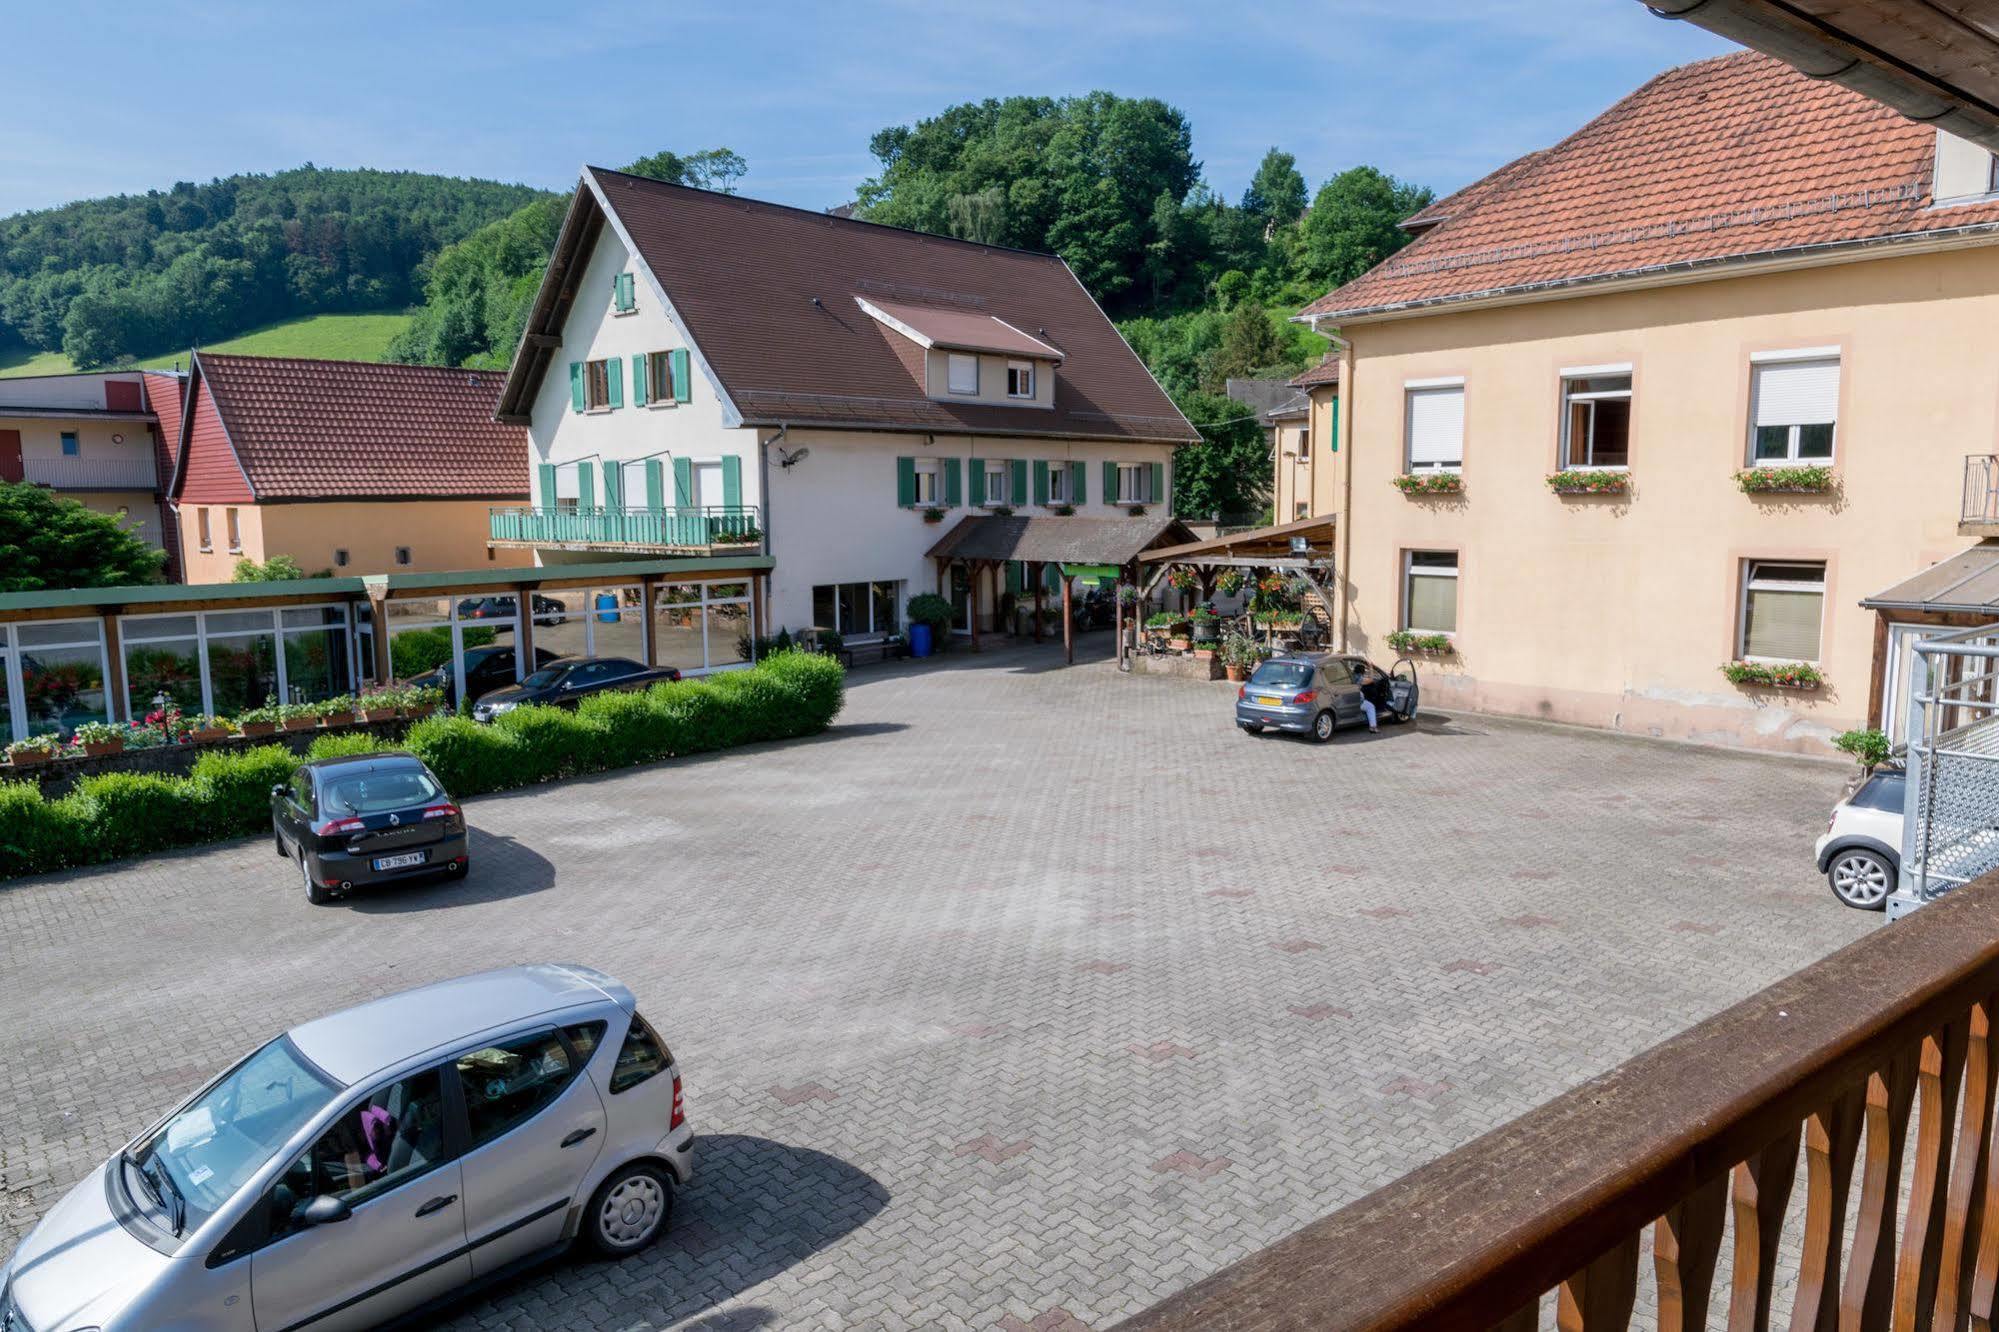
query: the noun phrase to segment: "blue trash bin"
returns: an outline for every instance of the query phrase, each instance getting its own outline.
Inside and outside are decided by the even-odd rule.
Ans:
[[[933,645],[931,627],[923,622],[910,625],[908,637],[911,657],[924,658],[932,654]]]
[[[600,623],[616,623],[620,620],[618,599],[617,594],[606,592],[598,594],[595,600],[598,613],[597,618]]]

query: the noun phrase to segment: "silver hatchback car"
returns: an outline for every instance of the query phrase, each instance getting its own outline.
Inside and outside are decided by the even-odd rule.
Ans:
[[[0,1272],[0,1328],[10,1332],[343,1332],[373,1327],[552,1254],[578,1238],[611,1257],[637,1252],[665,1230],[675,1190],[691,1179],[693,1133],[684,1116],[680,1075],[665,1044],[637,1013],[633,994],[608,976],[577,965],[534,964],[468,976],[392,996],[303,1024],[246,1056],[74,1187],[21,1243]]]

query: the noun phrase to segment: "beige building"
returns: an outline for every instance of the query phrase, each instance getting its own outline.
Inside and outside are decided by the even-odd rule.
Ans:
[[[1929,615],[1863,608],[1859,602],[1960,551],[1982,527],[1999,442],[1999,176],[1991,155],[1758,54],[1736,54],[1669,71],[1557,146],[1524,158],[1410,220],[1419,238],[1388,262],[1308,307],[1302,317],[1338,338],[1348,419],[1305,466],[1278,456],[1279,497],[1309,494],[1314,514],[1338,514],[1345,642],[1387,658],[1397,631],[1449,645],[1424,657],[1426,699],[1438,704],[1710,742],[1819,753],[1841,731],[1897,712],[1909,642]]]

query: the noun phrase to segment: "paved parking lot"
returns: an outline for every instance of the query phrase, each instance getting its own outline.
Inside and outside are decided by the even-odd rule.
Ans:
[[[476,968],[540,958],[589,962],[629,982],[682,1061],[701,1160],[666,1241],[628,1264],[566,1261],[468,1299],[448,1328],[1102,1328],[1868,931],[1876,919],[1839,908],[1808,862],[1843,770],[1494,720],[1438,717],[1321,746],[1236,733],[1223,686],[1118,674],[1102,661],[1067,669],[1045,648],[858,672],[842,722],[826,737],[476,801],[473,879],[314,910],[260,841],[0,888],[0,1243],[9,1244],[65,1187],[215,1068],[287,1024],[367,997]]]

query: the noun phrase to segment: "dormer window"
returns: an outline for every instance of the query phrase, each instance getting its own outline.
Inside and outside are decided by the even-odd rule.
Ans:
[[[974,355],[951,352],[948,356],[948,389],[952,394],[975,395],[979,392],[979,358]]]
[[[1011,398],[1030,399],[1035,397],[1034,367],[1031,362],[1009,361],[1007,368],[1007,396]]]

